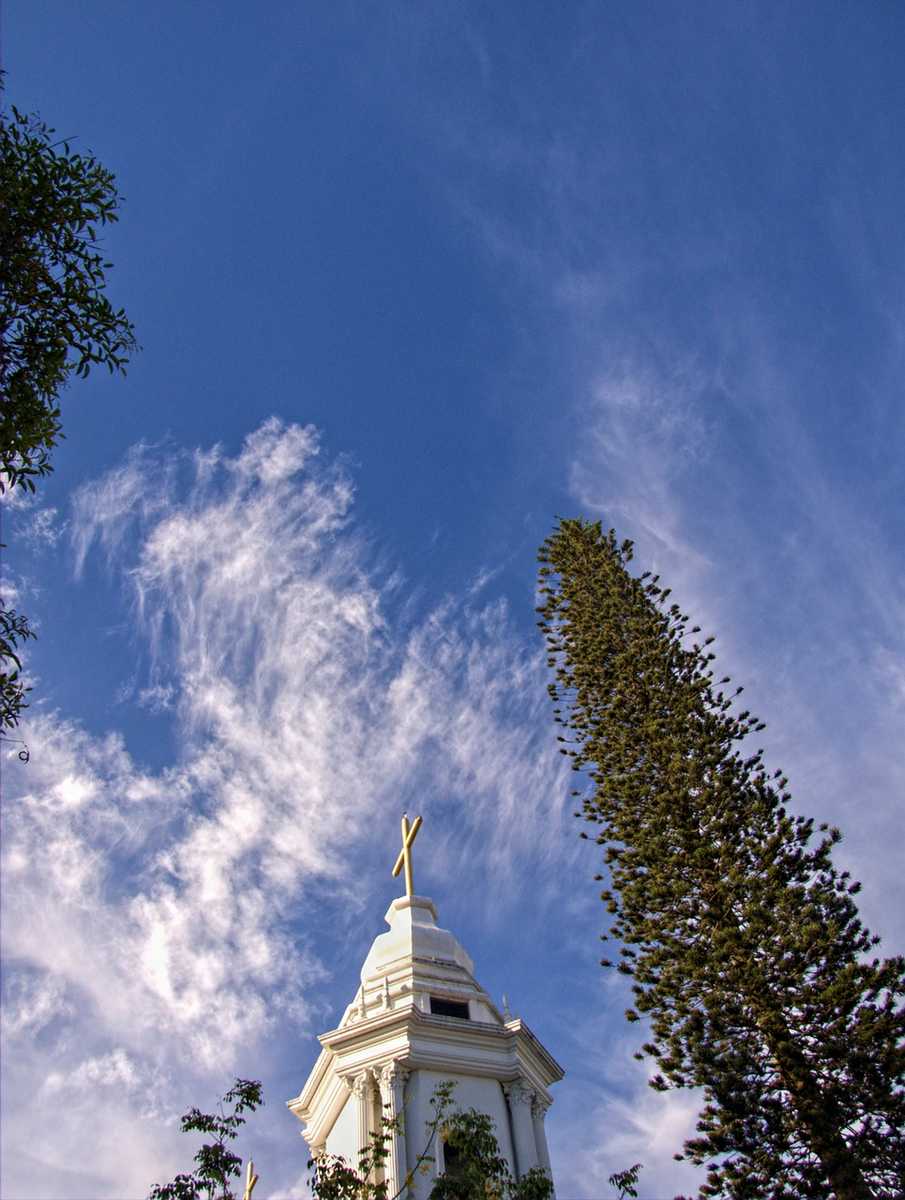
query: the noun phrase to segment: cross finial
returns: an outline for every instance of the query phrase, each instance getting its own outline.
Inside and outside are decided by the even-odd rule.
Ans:
[[[243,1200],[251,1200],[251,1194],[260,1177],[255,1173],[253,1161],[249,1160],[247,1164],[246,1179],[246,1185]]]
[[[407,814],[404,813],[401,820],[402,848],[397,858],[392,874],[395,879],[404,867],[405,873],[406,895],[411,898],[414,894],[412,877],[411,848],[422,823],[422,818],[418,815],[410,827]]]

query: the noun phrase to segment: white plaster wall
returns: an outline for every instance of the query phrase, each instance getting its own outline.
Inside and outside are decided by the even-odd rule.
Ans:
[[[470,996],[471,1020],[490,1023],[495,1025],[499,1025],[499,1020],[489,1007],[484,1000],[478,997]]]
[[[419,1070],[413,1070],[407,1082],[404,1097],[403,1123],[405,1134],[407,1171],[414,1171],[418,1156],[424,1151],[427,1140],[426,1122],[429,1118],[429,1104],[432,1086],[424,1077],[426,1073]],[[436,1172],[436,1163],[427,1163],[414,1174],[410,1191],[416,1200],[424,1200],[429,1194]]]
[[[508,1163],[510,1171],[515,1175],[515,1164],[507,1106],[500,1082],[485,1077],[446,1074],[420,1070],[412,1074],[406,1093],[406,1115],[405,1120],[407,1149],[410,1169],[427,1140],[427,1128],[432,1116],[430,1100],[435,1088],[450,1078],[457,1084],[453,1093],[453,1108],[464,1109],[473,1108],[491,1117],[501,1153]],[[434,1152],[438,1162],[424,1178],[426,1187],[416,1187],[416,1194],[428,1193],[435,1170],[442,1167],[442,1150]]]
[[[358,1142],[358,1098],[350,1094],[326,1140],[326,1148],[328,1153],[342,1156],[353,1168],[357,1168],[360,1149]]]

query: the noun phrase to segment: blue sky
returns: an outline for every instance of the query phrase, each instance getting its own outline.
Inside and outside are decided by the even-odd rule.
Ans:
[[[41,630],[28,659],[35,697],[23,729],[32,761],[5,761],[3,1195],[11,1200],[116,1200],[141,1196],[189,1161],[173,1116],[220,1093],[235,1073],[263,1077],[268,1105],[248,1131],[265,1198],[299,1196],[305,1150],[283,1101],[296,1093],[345,1003],[396,884],[390,877],[401,809],[423,813],[415,880],[475,957],[478,978],[528,1022],[568,1070],[547,1123],[561,1200],[606,1196],[609,1172],[643,1160],[645,1197],[695,1186],[670,1158],[694,1120],[694,1097],[650,1093],[624,1018],[626,987],[600,970],[594,848],[578,840],[550,724],[533,609],[534,553],[557,514],[595,516],[636,540],[639,566],[659,569],[685,607],[718,638],[719,659],[766,721],[767,761],[788,771],[799,809],[842,826],[841,861],[865,881],[862,910],[890,953],[905,944],[901,814],[905,701],[903,479],[905,15],[897,3],[507,5],[30,3],[6,6],[3,54],[9,100],[42,116],[113,169],[127,202],[108,240],[111,296],[130,310],[143,348],[125,380],[94,377],[67,390],[55,474],[32,503],[6,506],[4,584]]]

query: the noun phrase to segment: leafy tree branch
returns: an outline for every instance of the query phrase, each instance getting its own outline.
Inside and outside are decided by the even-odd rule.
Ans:
[[[182,1133],[198,1132],[210,1136],[212,1140],[204,1143],[195,1155],[196,1169],[189,1173],[178,1174],[170,1184],[153,1186],[148,1200],[235,1200],[230,1181],[240,1176],[242,1160],[227,1144],[237,1138],[240,1129],[246,1122],[245,1113],[254,1111],[264,1103],[260,1081],[237,1078],[218,1103],[216,1113],[204,1113],[194,1106],[180,1118]]]
[[[89,154],[78,153],[39,118],[10,107],[0,113],[0,423],[0,493],[17,486],[34,493],[36,481],[51,473],[50,453],[62,436],[59,396],[71,376],[86,377],[94,365],[122,374],[137,346],[133,326],[122,308],[115,309],[106,294],[106,273],[112,265],[100,250],[100,230],[117,221],[121,202],[112,173]],[[22,664],[15,647],[34,635],[25,618],[8,608],[0,597],[3,636],[0,645],[0,733],[18,723],[28,689],[21,680]]]
[[[552,1200],[552,1180],[538,1167],[514,1181],[505,1158],[501,1155],[491,1118],[473,1109],[460,1111],[453,1108],[454,1082],[447,1081],[437,1086],[430,1100],[432,1115],[427,1125],[425,1145],[396,1190],[392,1194],[386,1165],[394,1138],[402,1131],[403,1116],[382,1115],[380,1127],[361,1151],[355,1169],[340,1155],[324,1153],[309,1161],[311,1194],[318,1200],[400,1200],[409,1193],[417,1176],[431,1171],[438,1140],[451,1150],[444,1155],[447,1168],[436,1176],[429,1200]],[[154,1186],[148,1200],[237,1200],[229,1181],[240,1176],[242,1160],[225,1143],[236,1138],[245,1111],[252,1111],[263,1102],[259,1082],[237,1079],[212,1115],[193,1108],[182,1117],[182,1131],[210,1134],[215,1140],[202,1146],[195,1156],[196,1168],[192,1173],[177,1175],[171,1184]]]

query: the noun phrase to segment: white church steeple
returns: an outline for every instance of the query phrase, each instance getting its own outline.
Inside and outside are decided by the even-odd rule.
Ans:
[[[362,968],[360,987],[337,1027],[319,1037],[323,1049],[300,1094],[287,1105],[306,1125],[303,1133],[314,1157],[325,1151],[341,1155],[354,1166],[383,1114],[403,1116],[401,1132],[394,1137],[387,1165],[389,1195],[394,1196],[424,1149],[434,1088],[445,1079],[456,1082],[455,1106],[480,1110],[493,1118],[501,1151],[517,1179],[536,1165],[551,1171],[543,1119],[552,1100],[548,1088],[563,1077],[562,1069],[521,1020],[501,1013],[474,977],[472,960],[453,934],[437,925],[437,912],[432,900],[412,894],[411,847],[422,821],[418,817],[411,828],[403,817],[403,845],[393,875],[405,869],[407,895],[393,900],[385,916],[389,929],[375,938]],[[409,1188],[412,1200],[424,1200],[444,1163],[437,1161],[427,1175],[417,1174]]]

